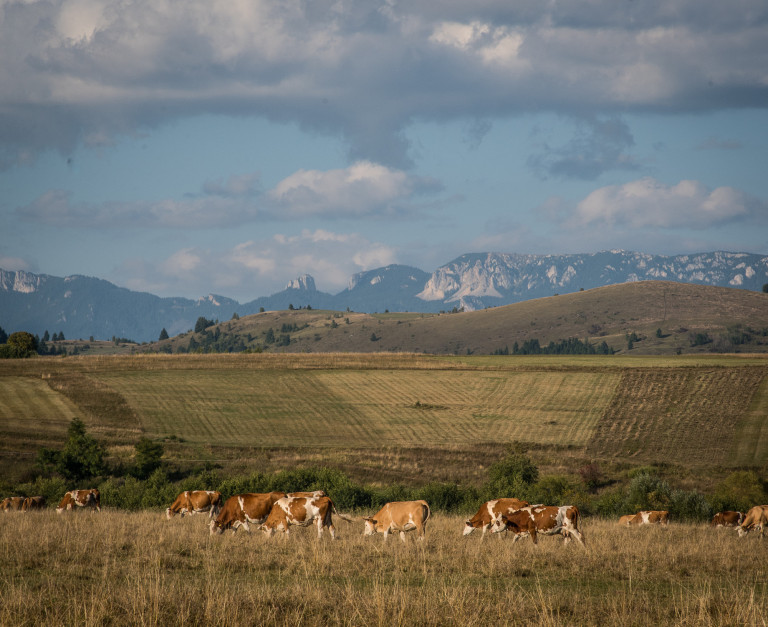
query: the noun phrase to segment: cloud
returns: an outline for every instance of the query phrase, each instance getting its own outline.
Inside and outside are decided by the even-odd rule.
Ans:
[[[619,112],[702,111],[765,106],[768,85],[765,69],[768,65],[768,5],[761,0],[737,0],[735,4],[712,0],[613,2],[609,0],[575,0],[565,3],[497,0],[395,3],[371,0],[325,0],[287,5],[280,0],[169,0],[159,3],[148,0],[51,0],[36,2],[3,0],[0,24],[0,112],[0,165],[32,161],[39,152],[52,148],[68,154],[79,144],[102,144],[188,116],[203,114],[258,116],[345,138],[352,160],[368,160],[401,170],[410,164],[409,143],[403,131],[414,121],[483,119],[526,112],[553,112],[565,115],[594,116]],[[566,172],[579,168],[568,162],[561,166]]]
[[[744,147],[741,141],[733,139],[722,139],[714,137],[710,137],[696,146],[696,150],[707,150],[730,151],[739,150]]]
[[[386,215],[410,213],[411,209],[406,206],[406,199],[418,194],[440,190],[440,185],[434,180],[408,175],[404,172],[366,161],[360,161],[347,168],[328,171],[299,171],[280,182],[269,194],[272,204],[294,217],[318,215],[329,217],[352,217],[364,215]]]
[[[712,189],[697,181],[684,180],[675,185],[667,185],[649,177],[623,184],[603,187],[592,192],[577,205],[571,222],[576,225],[621,225],[636,228],[662,228],[666,229],[681,228],[705,229],[741,220],[754,220],[763,223],[768,216],[768,204],[731,187],[720,187]]]
[[[563,146],[552,148],[545,144],[539,152],[528,158],[528,166],[540,177],[570,178],[593,180],[605,172],[611,170],[636,170],[638,166],[634,158],[627,152],[634,144],[634,139],[626,123],[619,118],[609,117],[577,120],[576,136]]]
[[[0,255],[0,269],[8,271],[33,271],[34,269],[32,265],[22,258],[16,257],[4,256]]]
[[[163,259],[155,262],[135,259],[125,261],[112,275],[112,279],[129,288],[166,295],[184,295],[191,298],[205,295],[214,284],[218,292],[244,302],[282,290],[289,281],[305,273],[313,274],[319,290],[334,293],[344,288],[352,274],[396,262],[397,254],[394,249],[380,242],[372,241],[356,233],[336,233],[326,230],[305,230],[293,235],[279,234],[267,239],[244,241],[229,249],[219,250],[194,247],[180,249]]]
[[[201,193],[188,195],[181,199],[167,199],[154,202],[119,202],[87,203],[74,201],[72,193],[65,190],[51,190],[41,195],[31,203],[16,210],[17,216],[26,221],[62,227],[108,230],[131,228],[201,229],[238,226],[258,221],[284,221],[309,217],[338,218],[376,218],[395,215],[402,217],[417,213],[420,207],[414,203],[414,197],[439,191],[442,186],[432,178],[415,176],[366,161],[355,163],[346,168],[326,171],[301,170],[287,177],[270,190],[262,192],[259,186],[259,176],[255,173],[232,176],[225,180],[210,181],[203,183]]]

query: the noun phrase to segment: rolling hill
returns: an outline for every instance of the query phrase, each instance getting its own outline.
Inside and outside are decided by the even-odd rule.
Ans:
[[[599,344],[603,342],[615,352],[656,355],[707,352],[768,352],[768,294],[737,289],[659,281],[644,281],[609,286],[477,311],[434,314],[395,313],[372,314],[309,309],[264,312],[213,325],[201,333],[187,333],[146,346],[147,350],[176,353],[200,351],[237,352],[246,349],[273,352],[414,352],[437,354],[486,354],[514,352],[515,343],[522,348],[525,343],[537,340],[541,346],[573,338]]]

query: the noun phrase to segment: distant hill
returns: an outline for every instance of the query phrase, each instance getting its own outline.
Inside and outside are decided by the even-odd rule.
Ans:
[[[457,310],[473,311],[604,286],[649,280],[659,280],[700,285],[727,287],[759,292],[768,281],[768,257],[746,253],[714,252],[670,257],[623,251],[606,251],[593,254],[559,255],[526,255],[495,253],[479,253],[463,255],[431,273],[408,266],[392,265],[356,274],[350,280],[347,288],[335,295],[317,290],[313,276],[304,275],[290,282],[283,291],[242,304],[227,297],[211,294],[200,299],[166,298],[121,288],[101,279],[82,276],[58,277],[25,272],[0,270],[0,326],[7,332],[26,330],[37,334],[63,332],[67,338],[109,339],[119,337],[145,342],[156,340],[164,327],[171,336],[193,329],[199,317],[223,321],[260,312],[310,306],[314,309],[360,312],[406,312],[434,313]]]
[[[189,333],[150,345],[148,349],[175,353],[198,350],[237,351],[247,349],[274,352],[422,352],[434,354],[476,354],[511,353],[536,339],[541,347],[572,338],[595,345],[604,344],[617,353],[666,355],[708,352],[768,352],[768,294],[737,289],[685,284],[666,281],[643,281],[597,288],[471,312],[447,313],[396,313],[374,314],[308,309],[266,312],[213,325],[201,333]]]

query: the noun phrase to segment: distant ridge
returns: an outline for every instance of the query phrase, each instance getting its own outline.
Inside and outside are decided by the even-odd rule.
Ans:
[[[716,252],[669,256],[615,250],[588,254],[556,255],[529,255],[490,252],[465,254],[430,273],[413,267],[395,264],[359,273],[351,277],[347,288],[334,295],[318,290],[311,275],[305,274],[289,282],[284,290],[243,304],[227,297],[212,294],[195,300],[177,297],[165,298],[121,288],[105,280],[77,275],[64,278],[21,271],[0,270],[0,326],[8,333],[23,329],[41,335],[46,330],[64,333],[66,337],[105,339],[123,336],[140,342],[156,340],[163,327],[171,336],[193,328],[198,317],[226,321],[236,313],[241,316],[265,310],[285,310],[288,306],[364,312],[404,311],[431,312],[458,310],[471,311],[603,286],[646,280],[660,280],[761,291],[768,280],[768,256],[739,252]]]

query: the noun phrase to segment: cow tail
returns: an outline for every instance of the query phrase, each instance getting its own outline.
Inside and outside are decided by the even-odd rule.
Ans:
[[[333,511],[333,513],[339,517],[343,520],[349,523],[356,522],[356,519],[345,514],[342,514],[337,511],[335,504],[329,497],[329,499],[331,503]]]

